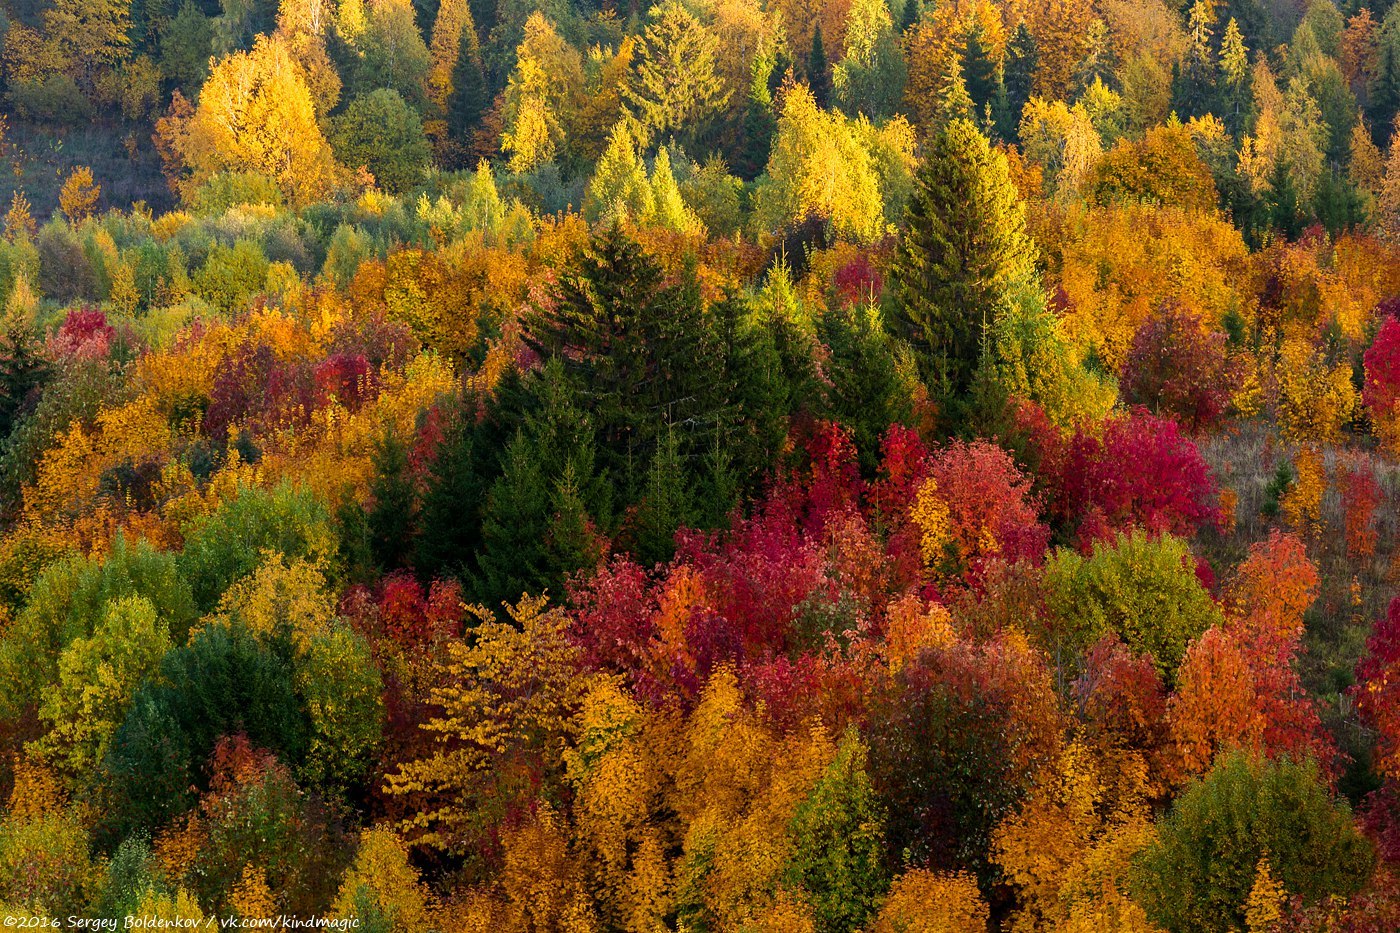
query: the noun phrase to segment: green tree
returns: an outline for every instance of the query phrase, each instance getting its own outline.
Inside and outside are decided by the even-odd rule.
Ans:
[[[884,865],[884,820],[868,771],[868,750],[854,729],[842,737],[835,759],[828,765],[807,797],[799,804],[789,825],[794,847],[785,872],[793,884],[807,893],[818,930],[840,933],[861,929],[889,884]]]
[[[1040,60],[1036,38],[1023,20],[1017,26],[1008,43],[1005,62],[1003,68],[1005,95],[998,107],[996,116],[1001,136],[1005,139],[1016,140],[1023,109],[1032,96],[1035,74]]]
[[[373,457],[374,475],[370,485],[371,504],[366,515],[371,551],[378,566],[385,571],[404,567],[414,550],[413,543],[417,520],[417,492],[409,471],[408,449],[404,441],[391,432],[386,432],[376,443]]]
[[[426,88],[432,65],[432,58],[417,26],[412,6],[405,0],[383,0],[370,5],[367,28],[355,41],[357,55],[350,83],[355,96],[366,96],[378,89],[392,89],[420,114],[427,104]]]
[[[333,118],[330,142],[338,160],[350,168],[365,167],[385,191],[394,194],[404,194],[420,184],[431,163],[431,153],[420,116],[394,89],[381,88],[351,100],[344,112]]]
[[[833,100],[848,115],[855,116],[862,113],[875,120],[880,120],[894,113],[903,96],[906,71],[888,4],[883,0],[854,0],[847,17],[844,55],[833,71]]]
[[[1011,284],[1033,275],[1036,249],[1025,231],[1024,210],[1010,181],[1006,160],[969,121],[954,121],[932,142],[906,215],[906,224],[891,267],[894,329],[917,350],[924,370],[943,397],[957,398],[966,392],[985,349],[985,337],[1004,304]]]
[[[631,79],[620,88],[624,105],[644,143],[656,142],[673,133],[684,144],[692,147],[706,138],[709,127],[728,102],[732,89],[726,87],[715,62],[719,44],[715,36],[677,0],[670,0],[650,10],[650,20],[637,45]]]
[[[1204,779],[1191,785],[1157,827],[1156,839],[1136,858],[1135,893],[1152,921],[1172,933],[1218,933],[1246,928],[1245,911],[1263,859],[1267,858],[1270,872],[1286,893],[1312,905],[1334,895],[1344,897],[1364,887],[1375,861],[1370,843],[1358,832],[1345,801],[1333,800],[1314,762],[1256,760],[1241,752],[1224,757]]]
[[[831,100],[832,87],[828,61],[826,56],[821,26],[819,22],[814,30],[806,65],[808,85],[818,106],[823,107],[827,106]]]
[[[1110,543],[1096,542],[1089,557],[1061,548],[1046,563],[1044,580],[1045,598],[1052,619],[1048,650],[1072,656],[1111,632],[1119,636],[1134,652],[1151,656],[1160,674],[1171,680],[1191,642],[1221,620],[1220,609],[1195,576],[1195,562],[1186,543],[1177,537],[1133,531]]]

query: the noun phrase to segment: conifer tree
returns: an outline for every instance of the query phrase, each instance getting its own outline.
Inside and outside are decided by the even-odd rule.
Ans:
[[[405,566],[413,552],[413,540],[416,529],[417,495],[409,470],[407,446],[396,435],[386,432],[376,444],[373,459],[375,474],[370,486],[371,504],[367,516],[371,552],[379,569],[387,571]]]
[[[1006,300],[1011,285],[1034,272],[1035,248],[1025,231],[1024,209],[1010,180],[1006,160],[969,121],[953,121],[934,141],[916,182],[916,190],[908,208],[906,227],[891,267],[894,327],[915,349],[932,387],[951,400],[966,394],[982,353],[985,334]]]
[[[807,60],[807,70],[808,84],[814,98],[820,108],[829,105],[832,89],[827,57],[825,51],[821,26],[819,22],[814,31],[811,46]]]
[[[1035,38],[1024,20],[1017,27],[1008,44],[1003,72],[1005,90],[1004,101],[996,115],[1001,137],[1010,140],[1016,139],[1023,109],[1031,96],[1039,55]]]
[[[634,70],[630,81],[620,89],[624,104],[644,142],[653,143],[672,133],[689,145],[704,138],[711,123],[728,101],[731,94],[717,68],[718,39],[677,0],[671,0],[651,10],[651,20],[637,45]]]
[[[990,107],[994,107],[1002,92],[1000,74],[985,45],[981,26],[975,26],[968,34],[962,59],[962,75],[966,91],[972,103],[972,109],[976,119],[980,120]]]

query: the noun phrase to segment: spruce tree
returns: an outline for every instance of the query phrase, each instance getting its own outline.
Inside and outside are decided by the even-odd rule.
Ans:
[[[693,480],[681,457],[674,430],[669,426],[660,441],[648,472],[644,497],[638,510],[635,537],[635,553],[645,566],[669,561],[674,553],[674,536],[678,527],[693,523],[693,508],[689,493],[693,488]]]
[[[962,73],[966,91],[972,102],[974,115],[979,119],[998,100],[1000,80],[997,68],[984,43],[981,26],[969,30],[962,62]]]
[[[829,104],[831,93],[831,80],[823,40],[821,25],[818,23],[814,31],[810,51],[807,62],[807,77],[809,87],[818,106],[825,107]]]
[[[476,128],[488,105],[488,92],[476,34],[472,29],[463,30],[459,52],[452,73],[452,88],[447,107],[447,123],[450,136],[455,139],[464,138]]]
[[[1034,36],[1024,21],[1017,26],[1008,44],[1003,73],[1005,89],[1004,101],[997,114],[998,125],[1003,139],[1018,140],[1019,124],[1022,112],[1032,93],[1034,76],[1039,62],[1038,47]]]
[[[390,432],[386,432],[376,445],[373,455],[374,476],[369,487],[372,503],[367,515],[371,551],[378,568],[386,571],[404,567],[413,551],[413,541],[416,529],[417,493],[409,472],[407,444]]]
[[[1004,303],[1011,284],[1034,272],[1035,248],[1025,231],[1024,209],[1011,182],[1006,160],[970,122],[958,119],[937,135],[916,180],[916,189],[908,208],[904,230],[891,267],[892,326],[914,349],[931,389],[955,405],[964,401],[984,347],[984,336]]]

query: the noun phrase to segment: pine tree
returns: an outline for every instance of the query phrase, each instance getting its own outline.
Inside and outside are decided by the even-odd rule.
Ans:
[[[814,31],[807,63],[808,85],[819,107],[828,107],[832,90],[827,58],[825,51],[821,26],[819,22]]]
[[[600,469],[616,478],[629,501],[633,501],[665,423],[685,424],[691,436],[681,437],[682,449],[689,453],[695,442],[727,408],[734,389],[725,373],[725,349],[717,339],[692,272],[674,284],[665,282],[660,266],[614,224],[594,239],[589,249],[558,278],[551,311],[538,313],[527,322],[526,340],[544,359],[556,358],[597,428]]]
[[[371,552],[378,567],[385,571],[401,568],[407,564],[413,552],[417,513],[417,493],[409,472],[408,451],[403,441],[387,431],[377,443],[373,454],[374,477],[370,486],[371,504],[367,516]]]
[[[918,176],[902,236],[891,270],[894,327],[914,347],[930,386],[951,401],[966,395],[984,347],[984,337],[1014,283],[1034,274],[1035,248],[1025,231],[1024,210],[1011,183],[1006,160],[969,121],[952,122],[935,140]]]
[[[674,553],[674,536],[677,528],[692,523],[694,509],[688,493],[695,486],[682,460],[674,429],[668,426],[660,441],[647,474],[644,497],[638,511],[635,536],[635,554],[646,566],[670,560]]]
[[[996,114],[1001,137],[1012,141],[1018,138],[1018,129],[1022,112],[1032,93],[1034,77],[1038,65],[1039,55],[1035,38],[1024,21],[1017,26],[1008,45],[1003,73],[1005,89],[1004,103]]]
[[[589,551],[593,524],[607,525],[611,514],[611,486],[595,465],[597,461],[593,421],[584,411],[558,360],[551,360],[530,387],[537,404],[526,416],[502,455],[500,475],[492,482],[483,507],[480,542],[472,585],[477,597],[489,607],[516,600],[524,593],[539,595],[548,589],[558,594],[568,574],[584,567],[582,555]]]
[[[967,94],[971,101],[973,113],[980,119],[989,107],[995,104],[1000,94],[1000,78],[996,65],[985,46],[981,26],[974,26],[968,34],[962,59],[962,75]]]
[[[1377,32],[1375,68],[1368,86],[1369,108],[1369,123],[1383,132],[1388,131],[1400,109],[1400,3],[1390,8]]]
[[[1202,116],[1214,110],[1217,101],[1216,84],[1218,71],[1213,44],[1213,27],[1216,21],[1214,6],[1206,0],[1196,0],[1189,13],[1187,32],[1187,45],[1174,77],[1172,99],[1174,109],[1182,118]]]
[[[450,93],[446,101],[446,121],[449,137],[455,140],[465,140],[478,125],[489,104],[489,97],[477,34],[469,19],[463,26],[457,53],[450,76]]]
[[[585,194],[583,209],[585,217],[593,222],[627,220],[642,223],[649,221],[657,209],[654,194],[637,149],[637,145],[625,122],[620,121],[614,128],[606,149],[596,164],[594,175]]]

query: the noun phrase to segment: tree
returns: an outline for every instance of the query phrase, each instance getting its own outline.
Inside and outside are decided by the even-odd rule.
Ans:
[[[1333,800],[1311,762],[1263,761],[1238,753],[1223,757],[1205,779],[1190,786],[1157,827],[1157,839],[1139,855],[1135,892],[1151,920],[1171,932],[1236,930],[1244,926],[1246,910],[1261,860],[1267,858],[1270,871],[1287,893],[1310,904],[1335,895],[1347,896],[1366,884],[1374,860],[1370,843],[1357,831],[1346,803]]]
[[[636,48],[634,70],[630,81],[621,88],[623,103],[644,142],[653,143],[674,132],[684,144],[693,144],[705,139],[711,121],[728,101],[734,89],[726,87],[716,67],[717,40],[707,27],[697,20],[679,0],[671,0],[651,9],[650,20]]]
[[[377,441],[373,455],[374,476],[370,484],[371,503],[367,513],[367,520],[371,551],[378,566],[385,571],[404,567],[413,552],[417,513],[417,494],[409,469],[408,450],[404,442],[391,432],[387,432]]]
[[[1024,20],[1017,25],[1007,46],[1006,60],[1003,67],[1005,92],[1004,102],[999,103],[997,121],[1003,138],[1017,139],[1016,133],[1021,121],[1022,111],[1032,96],[1035,76],[1039,61],[1039,50],[1035,37]]]
[[[77,225],[94,212],[102,188],[94,182],[92,171],[88,166],[76,166],[69,175],[60,191],[59,200],[60,209],[71,225]]]
[[[40,708],[40,717],[49,724],[49,731],[33,748],[71,777],[83,778],[101,763],[112,735],[123,719],[135,692],[172,645],[167,627],[157,621],[155,606],[145,597],[133,596],[111,602],[101,623],[90,637],[74,639],[59,658],[59,682],[46,696]]]
[[[1010,181],[1006,160],[969,121],[955,121],[937,136],[917,178],[917,184],[891,270],[893,326],[918,352],[923,369],[945,399],[964,397],[986,349],[985,337],[1007,299],[1008,284],[1034,274],[1035,247],[1025,232],[1024,210]]]
[[[827,107],[830,101],[832,89],[828,63],[820,23],[817,23],[813,32],[811,47],[806,62],[807,81],[813,97],[819,107]]]
[[[531,14],[524,27],[524,36],[517,50],[516,65],[510,74],[504,94],[504,129],[501,136],[501,150],[508,155],[510,169],[515,172],[526,172],[554,159],[562,149],[565,142],[570,99],[582,82],[582,67],[578,53],[559,36],[553,24],[537,11]]]
[[[807,796],[797,807],[789,829],[794,844],[785,873],[795,888],[806,891],[813,909],[813,917],[819,929],[842,933],[860,929],[871,913],[887,879],[883,866],[883,821],[868,774],[868,751],[854,729],[843,736],[834,760],[829,764]]]
[[[1194,560],[1185,542],[1170,535],[1151,536],[1137,531],[1119,536],[1112,544],[1096,543],[1089,557],[1062,548],[1046,562],[1044,581],[1045,597],[1054,622],[1050,650],[1082,651],[1110,631],[1120,637],[1135,652],[1150,655],[1163,678],[1172,678],[1191,642],[1213,624],[1221,622],[1220,610],[1196,577]]]
[[[444,143],[443,135],[455,121],[458,134],[474,122],[481,109],[483,93],[478,35],[468,0],[447,0],[439,4],[432,31],[429,47],[431,66],[427,76],[426,96],[429,106],[427,123],[436,142]],[[464,120],[467,114],[459,113],[454,121],[451,113],[454,100],[461,100],[468,110],[474,105],[477,113]],[[477,87],[457,87],[459,79],[465,79],[464,83],[475,83]],[[472,71],[476,72],[475,82],[471,79]],[[475,99],[467,102],[467,96]]]
[[[192,169],[191,186],[198,185],[219,172],[261,172],[271,177],[290,200],[302,205],[325,196],[335,186],[339,170],[315,117],[315,108],[303,76],[282,39],[260,37],[249,52],[237,52],[217,62],[200,93],[199,104],[189,122],[179,148],[185,162]]]
[[[848,115],[855,116],[863,113],[873,120],[881,120],[894,112],[903,94],[905,69],[888,4],[883,0],[854,0],[847,17],[844,55],[833,71],[833,101]]]
[[[394,933],[424,928],[429,925],[430,894],[410,862],[408,852],[403,842],[391,828],[375,827],[361,832],[354,862],[343,879],[331,913],[337,918],[356,919],[366,929]]]
[[[381,88],[352,100],[344,111],[332,119],[330,143],[339,161],[347,167],[367,169],[382,188],[391,194],[405,194],[421,182],[430,164],[431,154],[420,117],[394,89]]]
[[[351,76],[350,86],[357,96],[365,96],[378,89],[388,88],[395,91],[420,114],[427,104],[425,89],[432,66],[432,60],[417,25],[414,10],[409,0],[378,0],[369,5],[369,15],[365,31],[355,38],[355,47],[358,53]]]

